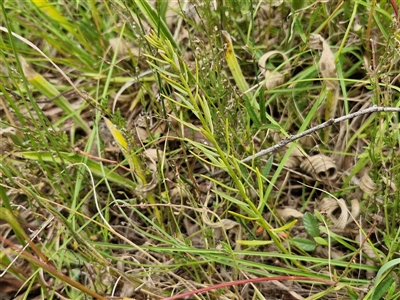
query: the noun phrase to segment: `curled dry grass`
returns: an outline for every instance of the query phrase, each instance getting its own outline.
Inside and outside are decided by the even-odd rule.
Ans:
[[[398,38],[395,3],[356,2],[272,1],[138,1],[134,3],[92,1],[73,3],[39,1],[3,2],[1,13],[0,153],[1,197],[1,254],[2,280],[9,286],[0,288],[2,298],[21,297],[69,298],[73,299],[123,297],[135,299],[157,299],[197,293],[200,299],[303,299],[309,297],[313,299],[396,299],[399,295],[397,272],[399,244],[398,114],[393,112],[356,114],[339,123],[331,119],[358,112],[373,106],[398,108]],[[325,125],[299,138],[295,136],[326,121]],[[275,150],[261,156],[259,152],[268,148]],[[273,276],[274,281],[260,279]]]

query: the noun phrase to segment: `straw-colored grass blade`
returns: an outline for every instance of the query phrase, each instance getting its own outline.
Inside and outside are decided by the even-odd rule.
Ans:
[[[227,64],[231,72],[237,86],[242,93],[250,100],[252,99],[252,94],[249,90],[249,85],[244,77],[237,59],[235,53],[233,46],[232,41],[230,34],[226,31],[221,31],[222,37],[225,44],[225,55]]]
[[[47,15],[52,19],[60,24],[69,31],[71,32],[75,32],[74,26],[66,19],[60,13],[54,6],[54,3],[50,3],[49,1],[45,0],[31,0],[31,1],[36,7]]]

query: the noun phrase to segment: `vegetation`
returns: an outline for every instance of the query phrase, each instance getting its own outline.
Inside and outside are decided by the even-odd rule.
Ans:
[[[1,299],[38,299],[176,299],[187,297],[204,299],[400,299],[399,273],[400,252],[400,210],[399,99],[400,41],[398,7],[394,1],[359,0],[355,1],[189,0],[81,1],[1,1],[0,76],[0,235]]]

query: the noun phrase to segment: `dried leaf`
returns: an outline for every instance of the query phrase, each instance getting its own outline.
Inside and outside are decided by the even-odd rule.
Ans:
[[[351,199],[351,213],[347,222],[347,224],[351,223],[352,222],[359,216],[360,210],[360,204],[358,200],[357,199],[353,199],[352,201]]]
[[[205,208],[203,208],[202,213],[202,219],[205,224],[210,227],[215,229],[220,228],[222,228],[226,230],[229,230],[237,226],[240,227],[240,225],[238,222],[228,219],[221,219],[220,221],[216,222],[211,222],[207,216],[207,214],[208,210]]]
[[[373,195],[376,191],[376,184],[368,174],[366,171],[363,176],[361,178],[359,186],[362,191],[369,194],[369,195]]]
[[[393,179],[388,179],[387,177],[383,176],[382,175],[382,180],[384,183],[385,184],[388,186],[390,186],[390,187],[395,193],[397,190],[395,183],[391,180]]]
[[[283,84],[285,81],[285,74],[286,76],[291,68],[291,66],[288,58],[283,52],[279,51],[270,51],[265,54],[259,59],[258,64],[261,70],[265,70],[264,72],[264,76],[266,79],[265,85],[268,90],[276,87]],[[280,55],[283,59],[284,63],[283,69],[282,67],[283,72],[278,72],[281,70],[270,70],[266,69],[266,64],[269,58],[276,55]]]
[[[289,157],[285,162],[284,167],[292,169],[298,167],[301,163],[302,162],[307,159],[308,156],[297,147],[294,147]]]
[[[337,175],[337,168],[334,162],[330,157],[323,155],[318,155],[309,157],[302,162],[300,166],[306,173],[310,175],[315,179],[321,182],[331,181],[336,179]]]
[[[335,228],[344,229],[347,225],[355,220],[358,216],[360,211],[360,207],[359,202],[356,198],[351,201],[351,213],[348,207],[343,199],[323,198],[319,205],[319,209],[321,213],[325,213],[332,222]],[[339,213],[339,217],[334,216]]]
[[[154,164],[156,164],[160,159],[163,160],[164,158],[164,152],[158,149],[153,149],[149,148],[151,149],[145,149],[144,152],[145,155],[147,159],[148,159]]]
[[[375,265],[374,260],[378,260],[378,258],[376,254],[368,242],[364,242],[365,237],[361,234],[361,233],[357,235],[356,240],[357,241],[362,245],[363,251],[367,256],[371,258],[372,259],[366,259],[365,265],[373,266]],[[376,272],[369,270],[368,270],[366,275],[368,279],[371,279],[375,277],[376,273]],[[364,231],[368,231],[366,228]]]
[[[335,62],[335,58],[333,53],[329,46],[323,37],[317,34],[314,34],[310,36],[309,46],[311,49],[315,49],[322,50],[321,56],[318,64],[320,72],[325,84],[328,91],[327,98],[326,106],[325,115],[326,120],[334,118],[336,113],[339,95],[339,85]]]
[[[278,209],[277,208],[276,212],[281,219],[285,221],[285,222],[290,220],[291,219],[299,219],[303,218],[303,214],[297,210],[293,208],[289,207],[284,207],[286,208]]]
[[[319,206],[319,210],[322,214],[326,214],[328,218],[332,221],[333,225],[333,227],[343,229],[346,227],[348,219],[349,219],[349,211],[347,206],[344,200],[342,199],[327,198],[323,198],[320,203]],[[339,213],[338,217],[335,216],[335,213]]]

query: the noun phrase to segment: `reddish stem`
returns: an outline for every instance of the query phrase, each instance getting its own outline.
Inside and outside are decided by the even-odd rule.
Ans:
[[[398,23],[398,28],[400,28],[400,22],[398,12],[398,8],[396,3],[395,0],[390,0],[390,2],[394,10],[396,17],[396,19]]]
[[[269,281],[277,280],[280,281],[286,281],[290,280],[295,281],[307,281],[320,282],[333,285],[337,283],[334,281],[316,278],[303,277],[299,276],[277,276],[275,277],[266,277],[247,279],[228,282],[223,283],[207,287],[192,291],[187,292],[177,295],[165,298],[162,300],[173,300],[182,298],[196,294],[198,294],[212,290],[232,286],[250,283]]]

